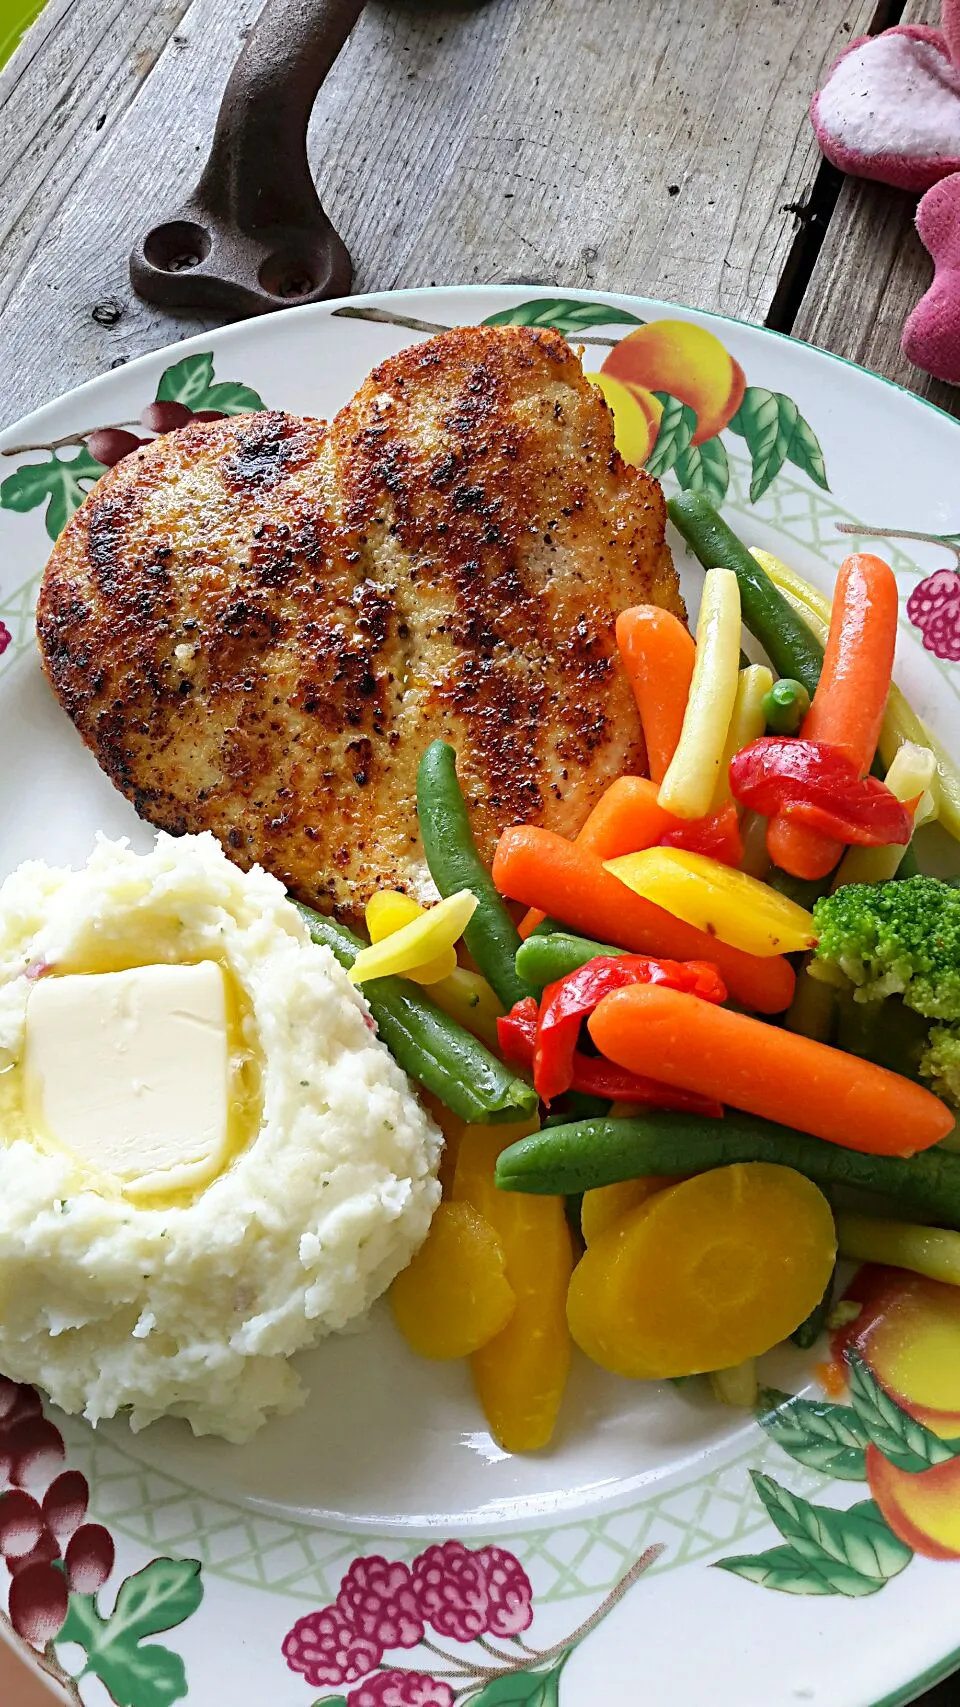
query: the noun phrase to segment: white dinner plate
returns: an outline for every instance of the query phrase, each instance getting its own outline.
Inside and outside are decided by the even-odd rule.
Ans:
[[[242,1448],[192,1436],[185,1422],[159,1422],[135,1436],[121,1418],[95,1429],[0,1383],[0,1475],[13,1458],[37,1492],[65,1465],[87,1479],[90,1520],[110,1530],[117,1559],[97,1597],[74,1596],[66,1626],[33,1657],[75,1703],[132,1707],[419,1707],[587,1707],[645,1701],[656,1707],[897,1707],[959,1663],[956,1560],[960,1559],[960,1460],[908,1472],[883,1455],[847,1394],[826,1399],[813,1374],[827,1350],[778,1352],[763,1361],[767,1387],[817,1399],[759,1421],[713,1403],[704,1388],[621,1381],[577,1360],[553,1448],[527,1458],[507,1456],[489,1437],[465,1365],[427,1365],[407,1350],[382,1303],[361,1331],[329,1340],[299,1360],[311,1399]],[[706,487],[748,544],[769,548],[826,592],[853,539],[887,554],[903,592],[896,679],[941,740],[960,752],[960,431],[956,422],[896,387],[809,347],[730,320],[640,298],[483,286],[406,292],[296,310],[203,335],[109,373],[30,416],[0,438],[0,878],[25,858],[82,862],[98,829],[146,849],[153,835],[100,772],[43,680],[32,633],[36,589],[50,543],[101,471],[88,439],[105,426],[147,438],[141,414],[157,398],[230,413],[261,406],[331,416],[381,359],[443,327],[495,320],[557,327],[583,348],[585,368],[631,381],[617,424],[626,449],[665,480]],[[695,606],[700,572],[674,539],[687,599]],[[425,1616],[426,1573],[443,1588],[445,1612]],[[350,1622],[358,1585],[368,1597],[364,1640]],[[8,1575],[0,1571],[0,1624],[16,1643],[6,1612]],[[957,1358],[954,1431],[960,1437],[960,1362]],[[93,439],[103,454],[127,441]]]

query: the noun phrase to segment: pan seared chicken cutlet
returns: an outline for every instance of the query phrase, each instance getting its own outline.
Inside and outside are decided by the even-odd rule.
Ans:
[[[622,461],[614,447],[612,416],[564,339],[547,329],[475,328],[447,332],[382,362],[332,424],[271,412],[186,426],[127,457],[101,479],[57,543],[46,569],[37,612],[43,666],[59,698],[104,770],[146,819],[174,833],[213,831],[239,865],[263,864],[302,899],[353,920],[376,887],[393,885],[425,899],[432,895],[418,835],[414,788],[419,757],[437,735],[453,743],[480,851],[489,859],[501,828],[520,820],[574,834],[611,778],[643,766],[642,737],[631,692],[615,653],[614,615],[629,604],[653,601],[683,615],[657,482]]]

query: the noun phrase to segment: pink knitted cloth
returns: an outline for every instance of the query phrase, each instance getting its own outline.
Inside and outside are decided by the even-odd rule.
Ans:
[[[824,155],[844,172],[917,192],[926,191],[917,210],[917,229],[935,264],[934,282],[908,318],[901,345],[909,360],[939,378],[960,386],[960,0],[942,0],[942,29],[906,24],[854,41],[835,64],[811,108],[813,126]]]
[[[942,0],[942,30],[919,25],[899,25],[878,35],[855,40],[834,65],[821,91],[813,99],[811,114],[816,135],[826,157],[844,172],[916,191],[926,190],[941,178],[960,169],[960,0]]]
[[[960,385],[960,171],[935,184],[921,200],[917,213],[917,227],[921,238],[934,260],[935,272],[933,283],[906,321],[901,346],[908,359],[936,377],[954,385]]]

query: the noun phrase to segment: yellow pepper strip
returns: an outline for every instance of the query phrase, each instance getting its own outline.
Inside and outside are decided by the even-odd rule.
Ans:
[[[504,1014],[505,1010],[489,983],[481,974],[459,966],[446,977],[430,985],[429,998],[444,1012],[494,1050],[499,1048],[496,1019]]]
[[[878,746],[882,762],[889,770],[899,748],[907,741],[930,748],[936,758],[940,791],[939,821],[953,838],[960,841],[960,768],[914,711],[900,689],[894,683],[890,689]],[[831,610],[831,601],[770,553],[752,547],[751,553],[777,586],[822,642],[826,640]]]
[[[715,811],[731,799],[729,768],[732,758],[745,747],[763,735],[766,725],[762,701],[773,685],[773,674],[766,665],[752,664],[740,670],[735,701],[710,809]]]
[[[371,943],[378,943],[425,914],[425,910],[411,897],[399,891],[382,890],[374,893],[365,909],[365,919]],[[433,959],[410,971],[407,975],[422,985],[433,985],[451,975],[457,967],[456,951],[451,946]]]
[[[476,899],[469,890],[462,890],[443,900],[385,938],[361,950],[349,972],[350,981],[358,984],[380,977],[392,975],[408,975],[428,965],[444,950],[452,950],[476,908]]]
[[[906,1269],[947,1284],[960,1285],[960,1233],[939,1228],[871,1218],[839,1212],[835,1217],[838,1241],[838,1255],[853,1260]]]
[[[767,957],[811,948],[816,939],[811,913],[745,873],[700,854],[672,848],[653,848],[605,862],[605,868],[633,890],[680,919],[705,930],[723,942],[757,956]]]
[[[899,801],[906,803],[919,798],[914,814],[914,827],[918,828],[938,815],[939,786],[936,758],[930,749],[906,741],[898,751],[885,779],[887,786]],[[834,889],[850,883],[874,883],[887,881],[894,877],[906,852],[906,845],[891,844],[877,847],[851,847],[841,861],[833,885]]]
[[[749,1358],[742,1363],[727,1369],[711,1372],[708,1378],[714,1397],[723,1404],[752,1411],[755,1406],[758,1394],[758,1382],[755,1358]]]
[[[735,573],[717,567],[706,572],[698,621],[696,657],[688,701],[677,748],[661,784],[658,797],[661,807],[680,818],[695,819],[709,813],[738,689],[741,628],[740,593]]]

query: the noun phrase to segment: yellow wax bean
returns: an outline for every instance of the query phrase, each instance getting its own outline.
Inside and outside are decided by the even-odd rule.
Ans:
[[[698,621],[696,659],[680,739],[659,791],[659,803],[664,809],[681,818],[694,819],[709,813],[720,769],[738,688],[741,626],[740,593],[734,572],[716,567],[706,572]]]
[[[476,899],[469,890],[462,890],[424,911],[409,923],[361,951],[347,975],[355,984],[390,975],[408,975],[427,965],[444,951],[452,950],[476,908]]]

